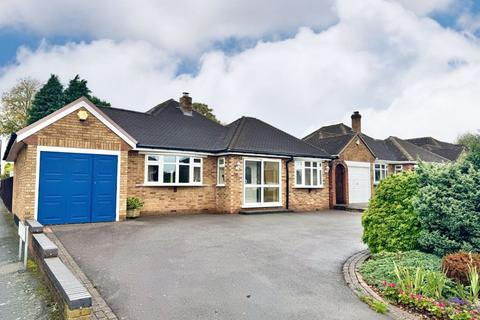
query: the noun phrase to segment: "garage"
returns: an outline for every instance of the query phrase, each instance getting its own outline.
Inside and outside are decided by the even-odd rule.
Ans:
[[[346,161],[348,169],[348,177],[349,203],[366,203],[370,200],[371,190],[371,172],[370,163],[366,162]]]
[[[60,224],[116,221],[117,214],[118,155],[69,152],[39,151],[38,188],[37,220],[43,224]]]

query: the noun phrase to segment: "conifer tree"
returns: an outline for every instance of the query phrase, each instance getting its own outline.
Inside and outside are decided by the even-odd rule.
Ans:
[[[56,75],[52,74],[46,84],[36,93],[33,101],[32,106],[29,111],[28,118],[28,124],[33,123],[59,109],[65,105],[65,99],[63,90],[63,86]]]

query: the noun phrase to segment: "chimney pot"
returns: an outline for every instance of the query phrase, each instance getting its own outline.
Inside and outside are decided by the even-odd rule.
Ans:
[[[352,121],[352,130],[356,133],[358,134],[361,133],[361,113],[360,115],[359,111],[354,111],[351,117]]]
[[[193,109],[192,102],[192,98],[190,97],[188,92],[184,92],[183,91],[182,96],[179,100],[180,108],[184,115],[188,115],[191,116],[192,114]]]

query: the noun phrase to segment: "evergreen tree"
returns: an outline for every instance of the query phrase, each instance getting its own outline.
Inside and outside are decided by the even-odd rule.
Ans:
[[[213,112],[213,109],[208,106],[207,104],[199,103],[193,103],[192,106],[193,110],[194,110],[210,119],[210,120],[220,123],[220,121],[218,120]]]
[[[83,79],[80,78],[77,74],[73,79],[69,81],[69,86],[65,89],[64,93],[65,97],[65,103],[67,104],[74,101],[79,98],[83,96],[87,97],[87,99],[90,95],[91,91],[87,86],[87,81]]]
[[[28,113],[28,125],[46,116],[59,109],[65,105],[65,99],[63,90],[63,86],[56,75],[52,74],[47,82],[36,94],[31,107]]]
[[[87,98],[94,104],[98,106],[110,106],[110,103],[109,103],[91,95],[91,91],[87,85],[87,80],[81,78],[77,74],[74,79],[70,80],[69,84],[64,93],[65,95],[65,103],[67,104],[74,101],[79,98],[83,96]]]

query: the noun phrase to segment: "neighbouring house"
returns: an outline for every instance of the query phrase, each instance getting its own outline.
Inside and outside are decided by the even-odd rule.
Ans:
[[[373,138],[361,132],[361,114],[356,110],[351,117],[352,123],[351,127],[341,123],[322,127],[302,139],[307,142],[326,151],[336,158],[331,164],[330,179],[331,207],[367,203],[374,191],[375,186],[383,179],[392,173],[413,169],[419,161],[438,163],[443,163],[456,160],[463,151],[463,147],[456,145],[439,141],[432,138],[425,138],[405,140],[393,136],[383,140]]]
[[[430,151],[439,155],[452,161],[456,161],[465,151],[465,147],[461,145],[444,142],[436,139],[432,137],[423,137],[419,138],[405,139],[407,141]]]
[[[329,163],[331,156],[323,150],[294,137],[258,119],[243,117],[227,125],[221,125],[192,110],[192,99],[186,92],[179,101],[169,100],[145,112],[95,106],[85,98],[81,98],[12,135],[6,148],[4,159],[14,162],[13,213],[21,220],[34,218],[44,224],[57,224],[123,220],[126,216],[126,197],[137,197],[145,202],[141,215],[212,212],[231,213],[268,208],[278,210],[309,211],[329,208]]]

